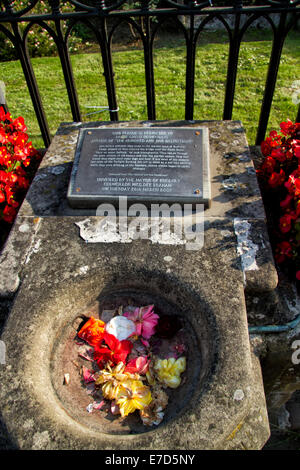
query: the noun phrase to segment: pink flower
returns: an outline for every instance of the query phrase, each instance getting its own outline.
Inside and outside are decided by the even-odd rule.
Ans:
[[[141,375],[145,375],[149,368],[150,359],[149,361],[147,357],[148,356],[140,356],[131,360],[130,360],[125,368],[124,372],[128,372],[133,374],[137,373]]]
[[[83,366],[82,369],[83,378],[85,383],[87,384],[95,381],[94,372],[90,370]]]
[[[132,312],[125,312],[123,315],[134,322],[136,327],[136,333],[138,336],[142,336],[146,339],[149,339],[155,332],[155,327],[158,322],[159,316],[153,312],[154,305],[149,305],[141,308],[137,308]]]

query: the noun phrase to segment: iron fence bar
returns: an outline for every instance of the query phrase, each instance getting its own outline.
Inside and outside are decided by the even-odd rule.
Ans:
[[[196,48],[194,30],[194,15],[190,15],[190,29],[186,45],[186,88],[185,93],[185,120],[193,120],[194,108],[194,96],[195,64]]]
[[[111,121],[118,121],[119,119],[117,110],[119,109],[116,96],[114,76],[112,60],[111,51],[111,41],[112,40],[108,41],[107,28],[106,19],[101,17],[101,24],[100,29],[101,35],[97,37],[100,46],[106,84],[108,102],[110,113],[110,117]]]
[[[63,73],[67,91],[72,114],[73,120],[78,122],[81,121],[81,116],[77,93],[74,81],[74,78],[68,49],[67,44],[67,39],[63,38],[60,19],[56,19],[55,21],[57,36],[57,47]]]
[[[18,56],[23,70],[24,75],[31,98],[37,119],[41,132],[45,147],[49,147],[51,140],[50,133],[47,120],[42,103],[39,91],[32,66],[28,53],[27,49],[26,44],[22,39],[20,35],[19,26],[16,24],[12,24],[12,29],[14,33],[14,45],[17,51]]]
[[[272,49],[269,64],[263,100],[260,115],[258,129],[256,139],[256,145],[260,145],[260,143],[264,140],[266,132],[272,104],[280,61],[283,46],[285,38],[285,27],[287,15],[287,11],[283,11],[280,16],[280,21],[277,29],[274,34]]]
[[[150,17],[145,17],[145,33],[143,42],[144,46],[144,56],[145,74],[146,88],[147,104],[148,120],[156,120],[155,101],[155,89],[154,80],[153,57],[153,44],[151,41],[150,24]]]
[[[237,11],[235,18],[235,22],[233,34],[230,40],[230,44],[228,61],[227,72],[226,88],[225,95],[223,116],[223,120],[229,120],[232,118],[232,114],[236,81],[238,62],[240,47],[240,43],[241,39],[240,34],[240,27],[241,13]]]

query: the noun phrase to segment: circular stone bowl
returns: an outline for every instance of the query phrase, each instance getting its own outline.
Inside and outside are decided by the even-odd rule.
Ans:
[[[146,432],[154,428],[144,425],[137,411],[124,418],[112,414],[106,405],[103,410],[95,410],[91,413],[87,413],[87,406],[97,399],[87,393],[87,388],[79,372],[82,365],[93,371],[94,364],[78,356],[79,347],[76,341],[76,334],[80,327],[83,318],[93,316],[100,319],[102,310],[112,310],[121,306],[126,307],[127,305],[142,306],[154,304],[154,311],[159,315],[169,315],[180,320],[182,327],[182,332],[180,336],[187,350],[184,355],[187,361],[187,367],[185,372],[181,374],[181,384],[177,389],[166,388],[165,390],[169,397],[168,405],[164,411],[164,419],[161,423],[165,424],[176,417],[189,403],[195,391],[199,385],[199,379],[202,369],[207,366],[202,359],[201,346],[198,342],[196,333],[190,322],[180,311],[177,306],[169,302],[163,297],[137,290],[118,290],[101,296],[96,304],[82,313],[82,315],[77,316],[62,329],[53,346],[51,365],[51,379],[53,387],[63,407],[73,419],[98,432],[109,434],[130,434]],[[69,374],[70,380],[68,384],[64,383],[64,374]]]
[[[7,331],[24,331],[14,352],[14,361],[21,379],[19,388],[15,395],[20,395],[23,405],[18,412],[18,420],[23,423],[32,422],[35,434],[50,436],[43,448],[62,449],[124,449],[129,450],[150,449],[199,448],[200,412],[199,405],[212,385],[218,360],[218,334],[214,315],[209,306],[187,285],[158,273],[143,271],[138,277],[136,273],[121,277],[108,275],[105,270],[84,277],[76,278],[64,285],[50,289],[41,289],[39,298],[24,305],[24,301],[18,299],[9,318]],[[94,400],[87,392],[76,363],[80,363],[75,338],[83,316],[99,316],[103,310],[129,304],[140,306],[154,304],[156,313],[177,316],[183,326],[187,348],[187,369],[182,375],[182,384],[176,389],[167,389],[169,400],[163,420],[158,426],[144,426],[137,411],[124,418],[98,409],[89,414],[85,407]],[[18,436],[18,440],[23,442],[21,448],[31,448],[30,436],[17,421],[11,425],[11,433]],[[69,385],[64,384],[64,374],[70,374]],[[204,414],[210,405],[204,402]],[[86,362],[86,367],[90,368],[90,362]],[[30,341],[24,339],[30,334]]]

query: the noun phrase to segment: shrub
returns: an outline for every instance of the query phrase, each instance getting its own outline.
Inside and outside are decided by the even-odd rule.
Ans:
[[[10,114],[5,112],[4,108],[0,106],[0,214],[1,234],[2,238],[9,231],[9,227],[13,222],[16,216],[17,211],[25,196],[27,190],[37,168],[40,158],[38,151],[34,148],[28,139],[27,130],[23,117],[19,117],[13,120]],[[3,238],[0,242],[4,242]]]
[[[300,123],[293,124],[290,120],[280,123],[281,135],[274,131],[270,132],[269,136],[261,143],[261,149],[264,159],[258,169],[257,173],[266,209],[270,231],[270,237],[276,263],[292,278],[300,281]]]
[[[49,35],[47,31],[39,26],[35,25],[29,32],[27,36],[27,44],[29,55],[32,57],[53,56],[57,56],[57,48],[53,38]],[[0,32],[0,61],[17,60],[18,57],[13,44],[6,36],[3,32]],[[75,25],[74,30],[73,29],[74,35],[69,36],[68,44],[70,52],[76,51],[86,38],[86,27]],[[38,14],[49,13],[51,10],[48,2],[41,0],[34,7],[31,11],[31,13]],[[14,2],[14,7],[19,10],[27,6],[27,2],[19,0]],[[62,5],[62,11],[68,11],[70,7]],[[25,27],[24,25],[20,24],[21,34]],[[49,26],[53,27],[53,22],[48,22]],[[63,28],[65,32],[68,25],[67,23]]]

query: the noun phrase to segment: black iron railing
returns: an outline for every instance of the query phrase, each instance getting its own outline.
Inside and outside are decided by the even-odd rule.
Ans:
[[[78,22],[82,22],[93,31],[100,47],[102,58],[111,121],[118,121],[118,105],[116,95],[111,50],[112,37],[117,27],[123,22],[129,23],[140,37],[143,43],[148,120],[156,120],[155,103],[155,85],[153,63],[153,42],[159,28],[166,20],[172,18],[184,35],[186,44],[186,75],[185,98],[185,120],[193,120],[194,110],[194,88],[196,47],[199,35],[210,21],[216,18],[223,24],[228,34],[229,42],[229,54],[223,116],[224,120],[231,119],[233,106],[240,46],[246,31],[259,18],[263,17],[269,24],[273,32],[273,43],[260,115],[256,140],[257,145],[264,139],[268,123],[282,50],[286,36],[300,18],[300,1],[284,0],[264,0],[262,5],[256,6],[243,5],[242,0],[233,0],[232,6],[216,7],[212,1],[182,0],[183,4],[173,0],[155,1],[156,7],[151,0],[143,0],[133,3],[126,0],[96,0],[84,1],[70,0],[66,2],[58,0],[48,0],[50,13],[34,14],[34,8],[39,0],[29,0],[23,9],[14,8],[15,1],[3,0],[0,4],[0,29],[13,44],[21,64],[46,148],[50,143],[50,132],[27,48],[27,36],[33,26],[38,25],[46,30],[55,42],[60,59],[74,121],[81,121],[81,115],[68,49],[68,39],[72,29]],[[227,20],[234,17],[234,26]],[[188,18],[188,27],[181,19]],[[300,107],[296,119],[300,120]],[[128,3],[135,8],[128,10]],[[280,21],[274,22],[274,14]],[[69,4],[70,10],[64,11]],[[20,28],[21,22],[26,28]],[[143,29],[140,22],[143,18]]]

